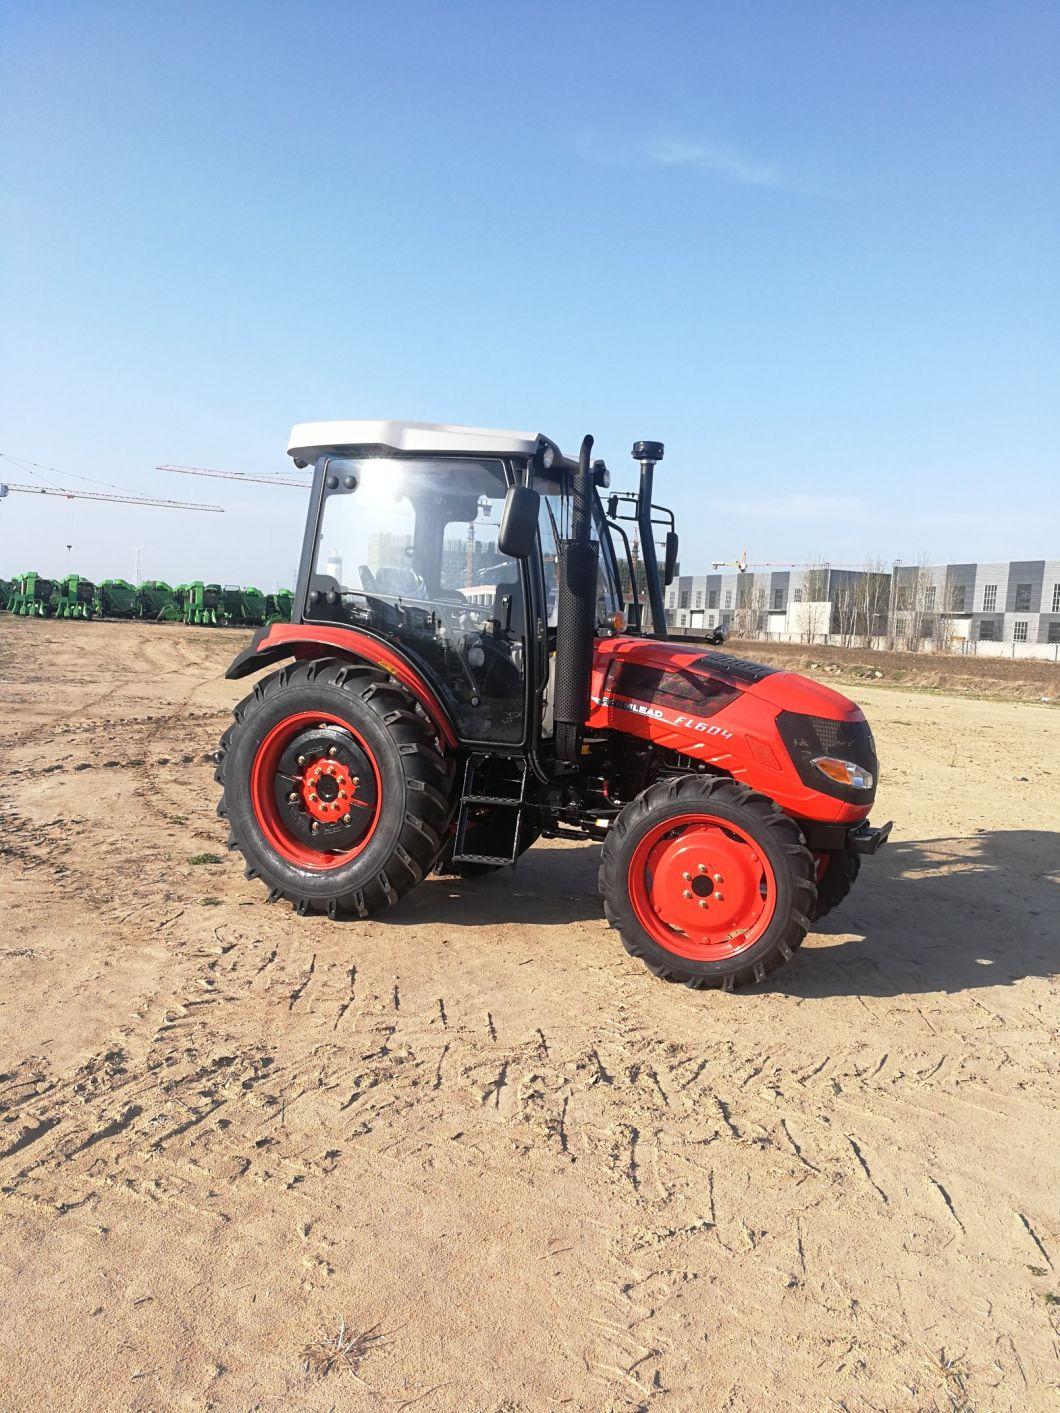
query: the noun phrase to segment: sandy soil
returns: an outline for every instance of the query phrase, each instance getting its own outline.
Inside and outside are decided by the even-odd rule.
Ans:
[[[1057,1406],[1060,1259],[1056,952],[1060,938],[1060,711],[1039,704],[987,702],[864,687],[859,694],[876,728],[885,773],[876,817],[897,820],[892,846],[866,866],[855,894],[766,989],[729,996],[663,986],[627,956],[601,919],[594,847],[536,846],[517,870],[471,884],[432,879],[384,920],[338,925],[272,907],[224,848],[209,760],[237,692],[220,674],[242,639],[232,632],[0,619],[0,1408],[483,1410],[1037,1409]],[[338,1334],[354,1344],[331,1372],[303,1369],[305,1347]]]
[[[861,648],[733,639],[728,640],[723,650],[794,671],[803,672],[838,689],[856,693],[864,682],[894,687],[939,691],[952,695],[1056,703],[1060,702],[1060,660],[977,656],[973,654],[890,651],[878,651]]]

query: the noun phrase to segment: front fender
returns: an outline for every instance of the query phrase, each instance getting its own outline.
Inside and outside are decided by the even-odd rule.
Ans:
[[[372,635],[338,625],[330,625],[273,623],[262,628],[255,634],[249,647],[237,655],[225,673],[226,679],[240,679],[287,658],[338,657],[379,667],[394,677],[416,698],[446,745],[455,750],[458,740],[452,721],[444,705],[414,664],[391,645]]]

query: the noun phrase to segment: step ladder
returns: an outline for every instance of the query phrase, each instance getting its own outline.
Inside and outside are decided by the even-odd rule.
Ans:
[[[515,793],[506,794],[484,793],[476,787],[476,772],[487,757],[481,754],[471,754],[466,762],[453,853],[453,862],[501,866],[516,863],[519,855],[524,816],[527,810],[535,808],[526,798],[528,778],[527,761],[513,758],[510,766],[519,779],[508,782]],[[467,851],[468,832],[472,829],[481,829],[486,821],[473,816],[487,806],[498,811],[498,821],[505,819],[505,826],[498,830],[498,844],[503,839],[506,851],[498,850],[489,854]]]

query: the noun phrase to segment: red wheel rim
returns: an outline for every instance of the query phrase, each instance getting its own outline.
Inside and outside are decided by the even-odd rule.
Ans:
[[[637,919],[658,945],[686,959],[704,962],[725,960],[746,951],[765,933],[775,915],[777,894],[776,875],[760,844],[742,827],[710,814],[687,814],[664,820],[649,830],[636,846],[629,866],[629,892]]]
[[[257,823],[270,846],[283,858],[299,867],[323,871],[340,867],[359,855],[373,837],[378,821],[382,798],[382,785],[375,756],[363,738],[338,716],[324,712],[305,711],[285,718],[268,732],[258,748],[251,769],[250,789],[252,806]],[[295,739],[310,728],[324,726],[339,727],[351,737],[357,748],[369,760],[374,786],[371,806],[349,797],[349,806],[371,809],[372,816],[366,831],[354,847],[327,852],[325,848],[311,848],[293,832],[284,818],[276,799],[277,773],[281,758]],[[315,795],[310,799],[312,785],[324,771],[336,780],[336,789],[344,787],[353,795],[353,777],[344,765],[335,766],[323,756],[305,762],[304,777],[294,788],[305,797],[306,810],[319,822],[328,820]]]

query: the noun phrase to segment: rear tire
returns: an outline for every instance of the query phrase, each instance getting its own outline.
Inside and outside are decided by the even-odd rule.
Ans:
[[[451,812],[451,770],[413,696],[381,670],[323,658],[282,668],[258,681],[252,693],[235,708],[235,720],[222,738],[216,777],[223,789],[217,812],[230,823],[228,846],[244,854],[247,878],[259,877],[270,891],[270,901],[287,898],[299,913],[350,914],[364,918],[393,904],[427,875],[438,856]],[[333,804],[319,784],[311,795],[310,776],[317,766],[333,773],[329,791],[345,788],[347,804]]]
[[[690,775],[652,785],[623,809],[605,839],[599,882],[608,922],[619,931],[627,951],[662,979],[695,988],[722,987],[728,991],[745,982],[760,982],[795,953],[810,927],[816,901],[814,860],[796,823],[765,796],[727,778]]]

